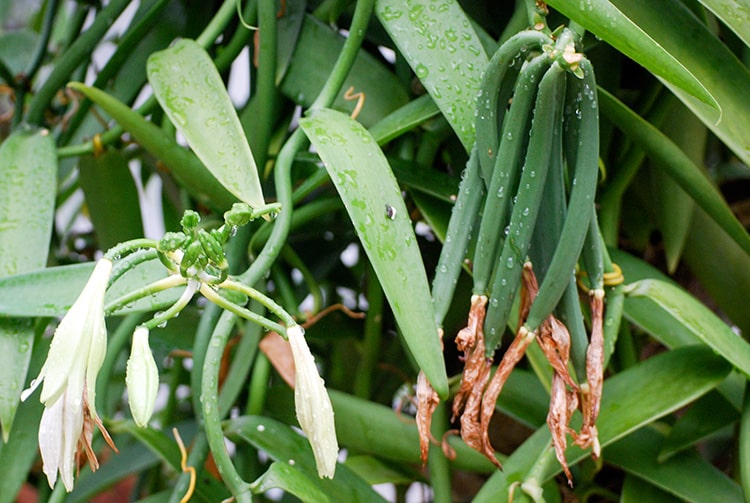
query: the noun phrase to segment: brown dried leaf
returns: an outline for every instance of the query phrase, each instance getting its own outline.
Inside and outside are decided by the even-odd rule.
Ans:
[[[289,342],[276,332],[270,332],[259,342],[259,347],[282,378],[293,390],[295,386],[295,366],[291,348]]]
[[[522,287],[520,295],[519,318],[518,326],[520,327],[525,321],[527,317],[532,304],[539,290],[537,279],[533,271],[533,267],[531,262],[525,262],[523,266],[522,275]]]
[[[432,387],[424,373],[421,370],[418,375],[416,392],[417,400],[417,410],[416,421],[419,434],[420,446],[420,455],[423,466],[427,462],[430,440],[431,442],[431,423],[432,417],[439,403],[439,399],[438,395]]]
[[[596,422],[599,412],[603,385],[604,361],[603,318],[604,305],[603,304],[604,292],[599,289],[592,291],[591,300],[592,324],[592,332],[586,356],[586,368],[587,382],[585,387],[581,386],[583,421],[580,435],[575,443],[583,448],[591,446],[593,450],[592,455],[597,459],[600,454],[600,448],[596,426]]]
[[[476,370],[476,378],[465,402],[465,406],[462,414],[460,418],[461,430],[461,436],[465,443],[475,449],[481,452],[482,444],[482,440],[480,422],[480,407],[482,403],[482,396],[490,374],[491,366],[491,360],[484,358],[480,361],[480,365]]]
[[[560,375],[566,383],[573,389],[578,390],[578,386],[569,371],[570,336],[566,326],[551,314],[541,326],[537,337],[537,341],[545,356],[556,373]]]

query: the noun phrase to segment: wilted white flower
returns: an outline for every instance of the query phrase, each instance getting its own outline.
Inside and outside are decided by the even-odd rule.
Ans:
[[[316,367],[314,359],[304,338],[304,330],[299,324],[288,328],[286,333],[291,346],[295,367],[295,405],[297,418],[312,447],[315,458],[319,476],[331,478],[334,476],[338,454],[338,446],[335,429],[332,406],[323,380],[320,376]]]
[[[53,337],[47,357],[39,375],[20,396],[24,401],[43,382],[40,400],[45,406],[39,429],[39,443],[44,470],[51,488],[56,483],[58,471],[68,493],[73,487],[73,477],[79,445],[83,447],[93,470],[99,467],[91,446],[93,425],[97,425],[108,442],[114,447],[95,410],[95,396],[96,378],[105,357],[107,340],[104,316],[104,296],[113,265],[109,259],[105,258],[98,261],[92,274],[78,298],[58,326]]]
[[[159,376],[157,366],[149,346],[149,329],[143,326],[138,326],[133,335],[130,357],[127,362],[126,377],[126,382],[131,413],[136,424],[141,427],[145,427],[152,416],[159,385]]]

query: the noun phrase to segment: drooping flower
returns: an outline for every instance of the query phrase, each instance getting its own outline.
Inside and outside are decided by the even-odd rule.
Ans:
[[[143,326],[138,326],[134,332],[133,336],[130,356],[127,363],[126,374],[126,382],[131,413],[136,424],[141,427],[145,427],[152,416],[159,385],[159,378],[158,369],[149,345],[149,329]]]
[[[24,400],[42,383],[40,400],[45,406],[39,429],[39,444],[46,476],[51,487],[56,483],[58,472],[68,493],[73,489],[73,473],[77,466],[77,457],[82,448],[94,471],[99,467],[91,445],[94,424],[98,426],[110,446],[114,447],[95,410],[95,398],[96,378],[105,357],[107,340],[104,316],[104,296],[113,265],[111,260],[104,258],[98,261],[93,272],[80,295],[57,327],[51,343],[47,358],[38,376],[20,396]]]
[[[319,374],[313,357],[304,337],[304,330],[299,324],[287,328],[287,336],[291,346],[295,367],[295,405],[297,418],[301,427],[312,447],[318,471],[320,477],[333,478],[335,471],[338,454],[338,445],[336,436],[332,406],[323,380]]]

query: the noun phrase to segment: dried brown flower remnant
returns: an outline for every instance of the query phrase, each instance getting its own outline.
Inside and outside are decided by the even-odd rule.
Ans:
[[[603,307],[604,292],[600,289],[595,289],[591,293],[592,331],[586,357],[586,366],[587,384],[581,386],[581,401],[583,417],[583,424],[579,435],[574,442],[583,448],[592,447],[592,455],[597,459],[601,453],[596,424],[600,406],[603,383],[604,346],[603,333]]]
[[[565,453],[567,446],[567,429],[570,418],[575,407],[571,409],[569,400],[571,399],[577,406],[577,399],[575,393],[569,393],[566,387],[566,383],[558,373],[555,373],[552,378],[551,385],[551,395],[547,419],[547,423],[550,430],[557,460],[561,465],[566,476],[569,484],[572,488],[572,476],[567,464]]]
[[[482,400],[482,395],[490,375],[491,365],[491,360],[483,358],[477,360],[477,362],[474,374],[476,378],[467,399],[460,419],[461,427],[460,433],[462,438],[467,445],[481,452],[483,443],[482,440],[482,431],[480,423],[480,415]],[[500,466],[492,456],[491,460]],[[482,343],[482,352],[485,346]]]
[[[464,352],[465,365],[459,390],[454,398],[452,410],[452,419],[459,417],[465,406],[470,395],[481,382],[480,397],[488,376],[489,365],[486,361],[483,326],[486,312],[487,297],[483,295],[472,295],[471,304],[466,327],[460,330],[456,337],[456,344],[459,350]],[[484,374],[484,380],[481,379]]]
[[[417,410],[416,421],[419,434],[420,448],[420,457],[423,465],[426,464],[427,460],[431,435],[431,423],[433,414],[439,403],[439,397],[431,385],[424,372],[420,371],[418,375],[416,392],[417,402]]]
[[[488,385],[481,404],[481,428],[482,442],[480,452],[485,455],[488,459],[501,468],[500,463],[495,459],[494,450],[489,441],[488,429],[490,421],[494,413],[495,405],[505,383],[508,377],[517,364],[524,355],[527,347],[535,337],[534,332],[530,332],[522,325],[514,340],[505,353],[494,375]]]

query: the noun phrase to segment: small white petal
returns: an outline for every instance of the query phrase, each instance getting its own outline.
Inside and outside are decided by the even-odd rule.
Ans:
[[[312,447],[315,458],[319,476],[332,478],[335,472],[338,455],[338,447],[332,406],[323,380],[318,373],[313,357],[305,340],[303,327],[296,325],[287,329],[287,336],[290,343],[295,364],[295,405],[298,421]]]
[[[130,356],[127,363],[126,382],[128,393],[128,398],[131,411],[134,420],[138,426],[145,427],[152,416],[158,390],[159,382],[158,369],[149,346],[148,338],[150,333],[146,327],[140,326],[135,329],[133,336]]]

